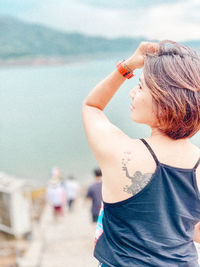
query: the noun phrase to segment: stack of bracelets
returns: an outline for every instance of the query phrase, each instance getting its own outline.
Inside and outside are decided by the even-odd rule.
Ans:
[[[116,67],[120,74],[122,74],[125,78],[129,79],[133,77],[134,75],[132,70],[124,63],[126,61],[124,60],[123,60],[119,62],[118,63],[116,66]]]

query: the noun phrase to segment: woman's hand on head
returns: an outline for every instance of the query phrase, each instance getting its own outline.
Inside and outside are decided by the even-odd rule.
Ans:
[[[125,62],[128,67],[133,70],[141,68],[144,66],[144,60],[147,53],[155,53],[158,49],[158,43],[148,42],[141,42],[136,50],[132,56],[128,58]]]

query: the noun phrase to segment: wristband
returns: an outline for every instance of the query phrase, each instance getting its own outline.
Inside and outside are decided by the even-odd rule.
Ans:
[[[117,63],[116,67],[120,74],[122,74],[125,78],[129,79],[133,77],[134,75],[132,70],[131,72],[129,68],[128,70],[128,67],[125,65],[127,68],[127,70],[122,64],[125,60],[118,62],[118,65]]]

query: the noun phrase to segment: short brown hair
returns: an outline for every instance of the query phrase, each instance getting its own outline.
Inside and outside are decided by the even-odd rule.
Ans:
[[[156,54],[148,54],[145,59],[144,70],[144,79],[146,84],[150,90],[153,98],[153,110],[158,120],[158,129],[174,140],[193,136],[200,128],[200,57],[195,51],[183,45],[170,41],[163,41],[159,43],[159,48]]]

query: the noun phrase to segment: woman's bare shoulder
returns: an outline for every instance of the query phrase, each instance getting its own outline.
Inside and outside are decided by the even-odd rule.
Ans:
[[[104,201],[109,202],[115,202],[123,200],[128,198],[138,192],[138,187],[138,183],[141,185],[141,189],[150,179],[156,169],[156,164],[153,158],[144,145],[140,139],[129,139],[120,146],[117,151],[113,156],[112,161],[108,164],[103,165],[102,169],[103,175],[103,197]],[[137,184],[133,182],[133,178],[137,180]]]

